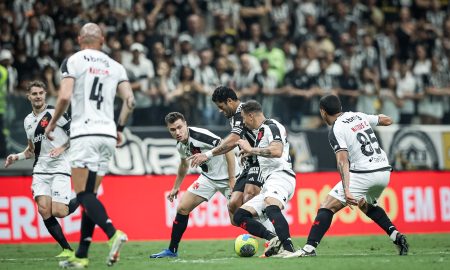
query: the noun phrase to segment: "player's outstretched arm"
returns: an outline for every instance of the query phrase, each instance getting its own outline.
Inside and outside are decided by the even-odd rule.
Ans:
[[[168,200],[172,202],[175,198],[176,200],[179,190],[179,189],[188,171],[189,167],[189,162],[185,159],[182,158],[178,168],[177,176],[173,187],[171,191],[167,197]]]
[[[29,139],[28,141],[28,145],[26,149],[23,152],[15,154],[11,154],[6,158],[4,166],[7,168],[14,163],[19,160],[21,160],[28,159],[34,156],[34,147],[31,141]]]
[[[187,159],[191,161],[191,167],[196,167],[200,165],[212,157],[215,156],[227,153],[236,147],[236,143],[240,138],[239,134],[231,133],[223,140],[221,142],[218,146],[209,151],[205,153],[199,153],[192,156]]]
[[[392,124],[393,124],[392,118],[383,114],[379,114],[378,117],[379,118],[378,121],[378,125],[381,126],[388,126]]]
[[[236,181],[235,174],[235,165],[236,167],[235,160],[235,155],[233,151],[230,151],[225,154],[225,156],[227,164],[229,179],[229,185],[231,189],[233,189]]]
[[[66,77],[61,80],[61,84],[56,105],[54,114],[51,120],[45,130],[45,134],[48,139],[53,140],[53,137],[49,134],[56,128],[57,122],[64,113],[68,108],[72,95],[75,79],[71,77]]]
[[[122,81],[118,86],[118,95],[122,100],[123,101],[121,110],[119,116],[117,128],[118,134],[118,144],[121,144],[122,137],[121,134],[129,117],[134,109],[135,103],[133,92],[130,83],[127,81]]]
[[[240,155],[247,156],[256,155],[265,157],[270,158],[280,158],[282,155],[283,149],[283,145],[281,142],[277,141],[272,141],[269,145],[269,146],[264,148],[260,148],[256,147],[256,148],[251,147],[247,140],[240,139],[237,143],[241,149],[240,154]]]

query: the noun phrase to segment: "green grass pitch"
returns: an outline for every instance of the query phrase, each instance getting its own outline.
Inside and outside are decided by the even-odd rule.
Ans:
[[[260,258],[256,256],[249,258],[241,258],[234,254],[233,240],[200,241],[182,241],[180,246],[179,257],[167,259],[149,259],[148,255],[167,247],[168,242],[129,242],[125,245],[121,255],[121,260],[115,265],[113,269],[169,269],[179,270],[193,269],[198,270],[209,269],[220,270],[224,269],[237,270],[254,270],[315,269],[375,269],[379,270],[390,269],[400,270],[427,269],[450,269],[450,234],[433,234],[419,235],[408,235],[410,251],[408,256],[398,256],[396,248],[385,235],[367,236],[335,237],[325,237],[317,250],[318,256],[314,258],[283,259],[279,258]],[[58,259],[53,257],[61,250],[56,244],[20,244],[18,245],[0,245],[0,269],[21,269],[58,269]],[[89,269],[111,269],[106,266],[105,260],[108,249],[106,242],[92,244],[90,251],[90,262]],[[297,247],[304,244],[305,238],[297,238],[293,240]],[[262,240],[257,255],[262,253]]]

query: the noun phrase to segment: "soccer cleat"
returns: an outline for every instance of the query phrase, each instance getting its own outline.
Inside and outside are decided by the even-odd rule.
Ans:
[[[282,250],[281,252],[281,250],[276,254],[271,257],[278,258],[284,258],[289,255],[293,254],[295,252],[293,252],[286,250]]]
[[[75,252],[69,249],[63,249],[63,251],[59,254],[54,257],[59,258],[68,258],[73,257],[75,253],[73,253]]]
[[[399,251],[399,255],[406,255],[408,254],[409,246],[406,240],[406,236],[402,234],[398,233],[397,232],[396,240],[392,242],[397,246],[397,247]]]
[[[304,257],[313,257],[317,255],[315,251],[315,249],[310,252],[309,252],[302,248],[302,249],[297,250],[297,251],[290,254],[285,255],[283,258],[287,258]]]
[[[116,230],[116,232],[113,236],[108,242],[108,244],[110,247],[110,251],[107,260],[107,266],[111,266],[118,261],[119,261],[120,250],[125,242],[128,240],[127,235],[123,232],[119,230]]]
[[[89,259],[87,258],[78,258],[75,256],[73,256],[64,261],[60,261],[59,264],[60,267],[66,269],[70,269],[70,268],[74,269],[78,269],[87,268],[89,263]]]
[[[281,245],[281,241],[279,240],[278,236],[276,236],[269,241],[265,248],[265,249],[263,253],[266,257],[269,257],[278,253],[280,249]]]
[[[161,251],[161,252],[150,255],[149,258],[163,258],[178,257],[177,252],[172,252],[172,251],[168,249],[165,249]]]

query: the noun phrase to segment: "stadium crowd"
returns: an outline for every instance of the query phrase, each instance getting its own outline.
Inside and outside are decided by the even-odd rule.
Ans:
[[[136,126],[164,125],[164,115],[173,110],[181,111],[193,125],[217,125],[225,122],[209,98],[217,85],[227,85],[236,90],[242,100],[255,99],[261,102],[266,115],[280,119],[289,128],[316,127],[322,124],[318,112],[318,101],[321,96],[336,92],[343,101],[343,110],[360,111],[370,114],[383,113],[392,117],[395,123],[450,124],[450,21],[448,1],[396,0],[293,0],[289,1],[277,0],[171,0],[77,0],[20,0],[10,1],[0,0],[0,116],[8,113],[6,100],[10,97],[25,96],[27,82],[41,78],[48,86],[49,104],[55,104],[60,80],[59,67],[63,60],[79,49],[75,39],[83,23],[91,21],[100,24],[106,36],[103,50],[125,66],[137,100],[137,105],[130,124]]]

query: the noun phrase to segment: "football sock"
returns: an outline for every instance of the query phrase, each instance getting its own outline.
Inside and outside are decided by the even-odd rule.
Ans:
[[[317,215],[312,226],[311,227],[308,237],[307,242],[307,244],[313,246],[313,247],[317,247],[323,237],[329,228],[331,224],[333,217],[334,213],[330,210],[326,208],[320,208],[317,213]]]
[[[84,210],[82,214],[81,225],[81,232],[79,246],[76,252],[76,257],[81,258],[87,258],[88,256],[88,250],[92,240],[93,233],[95,228],[95,224],[87,214]]]
[[[92,192],[83,191],[77,194],[77,198],[80,203],[84,208],[87,214],[93,222],[99,226],[105,233],[110,240],[115,234],[116,230],[111,221],[108,217],[105,209],[103,205]]]
[[[75,196],[74,198],[73,198],[69,201],[68,208],[68,215],[72,214],[77,209],[79,205],[79,202]]]
[[[184,215],[177,213],[177,214],[173,223],[171,238],[171,240],[169,246],[169,250],[175,253],[178,251],[179,242],[181,241],[182,236],[184,233],[187,227],[188,223],[189,215]]]
[[[378,206],[369,205],[366,215],[371,218],[374,222],[384,230],[393,241],[395,241],[398,232],[395,226],[394,226],[384,210],[384,209]]]
[[[275,205],[269,205],[265,210],[268,217],[274,226],[277,235],[278,235],[279,239],[283,245],[284,249],[291,252],[294,252],[294,248],[290,237],[289,226],[287,221],[286,220],[279,207]]]
[[[254,219],[252,214],[248,211],[244,209],[240,208],[239,208],[234,215],[234,222],[242,228],[250,233],[250,234],[269,240],[275,237],[276,235],[266,229],[261,223]]]
[[[54,216],[51,216],[51,217],[45,220],[44,219],[44,223],[51,236],[56,240],[63,249],[68,249],[72,250],[64,235],[61,227],[57,220]]]

